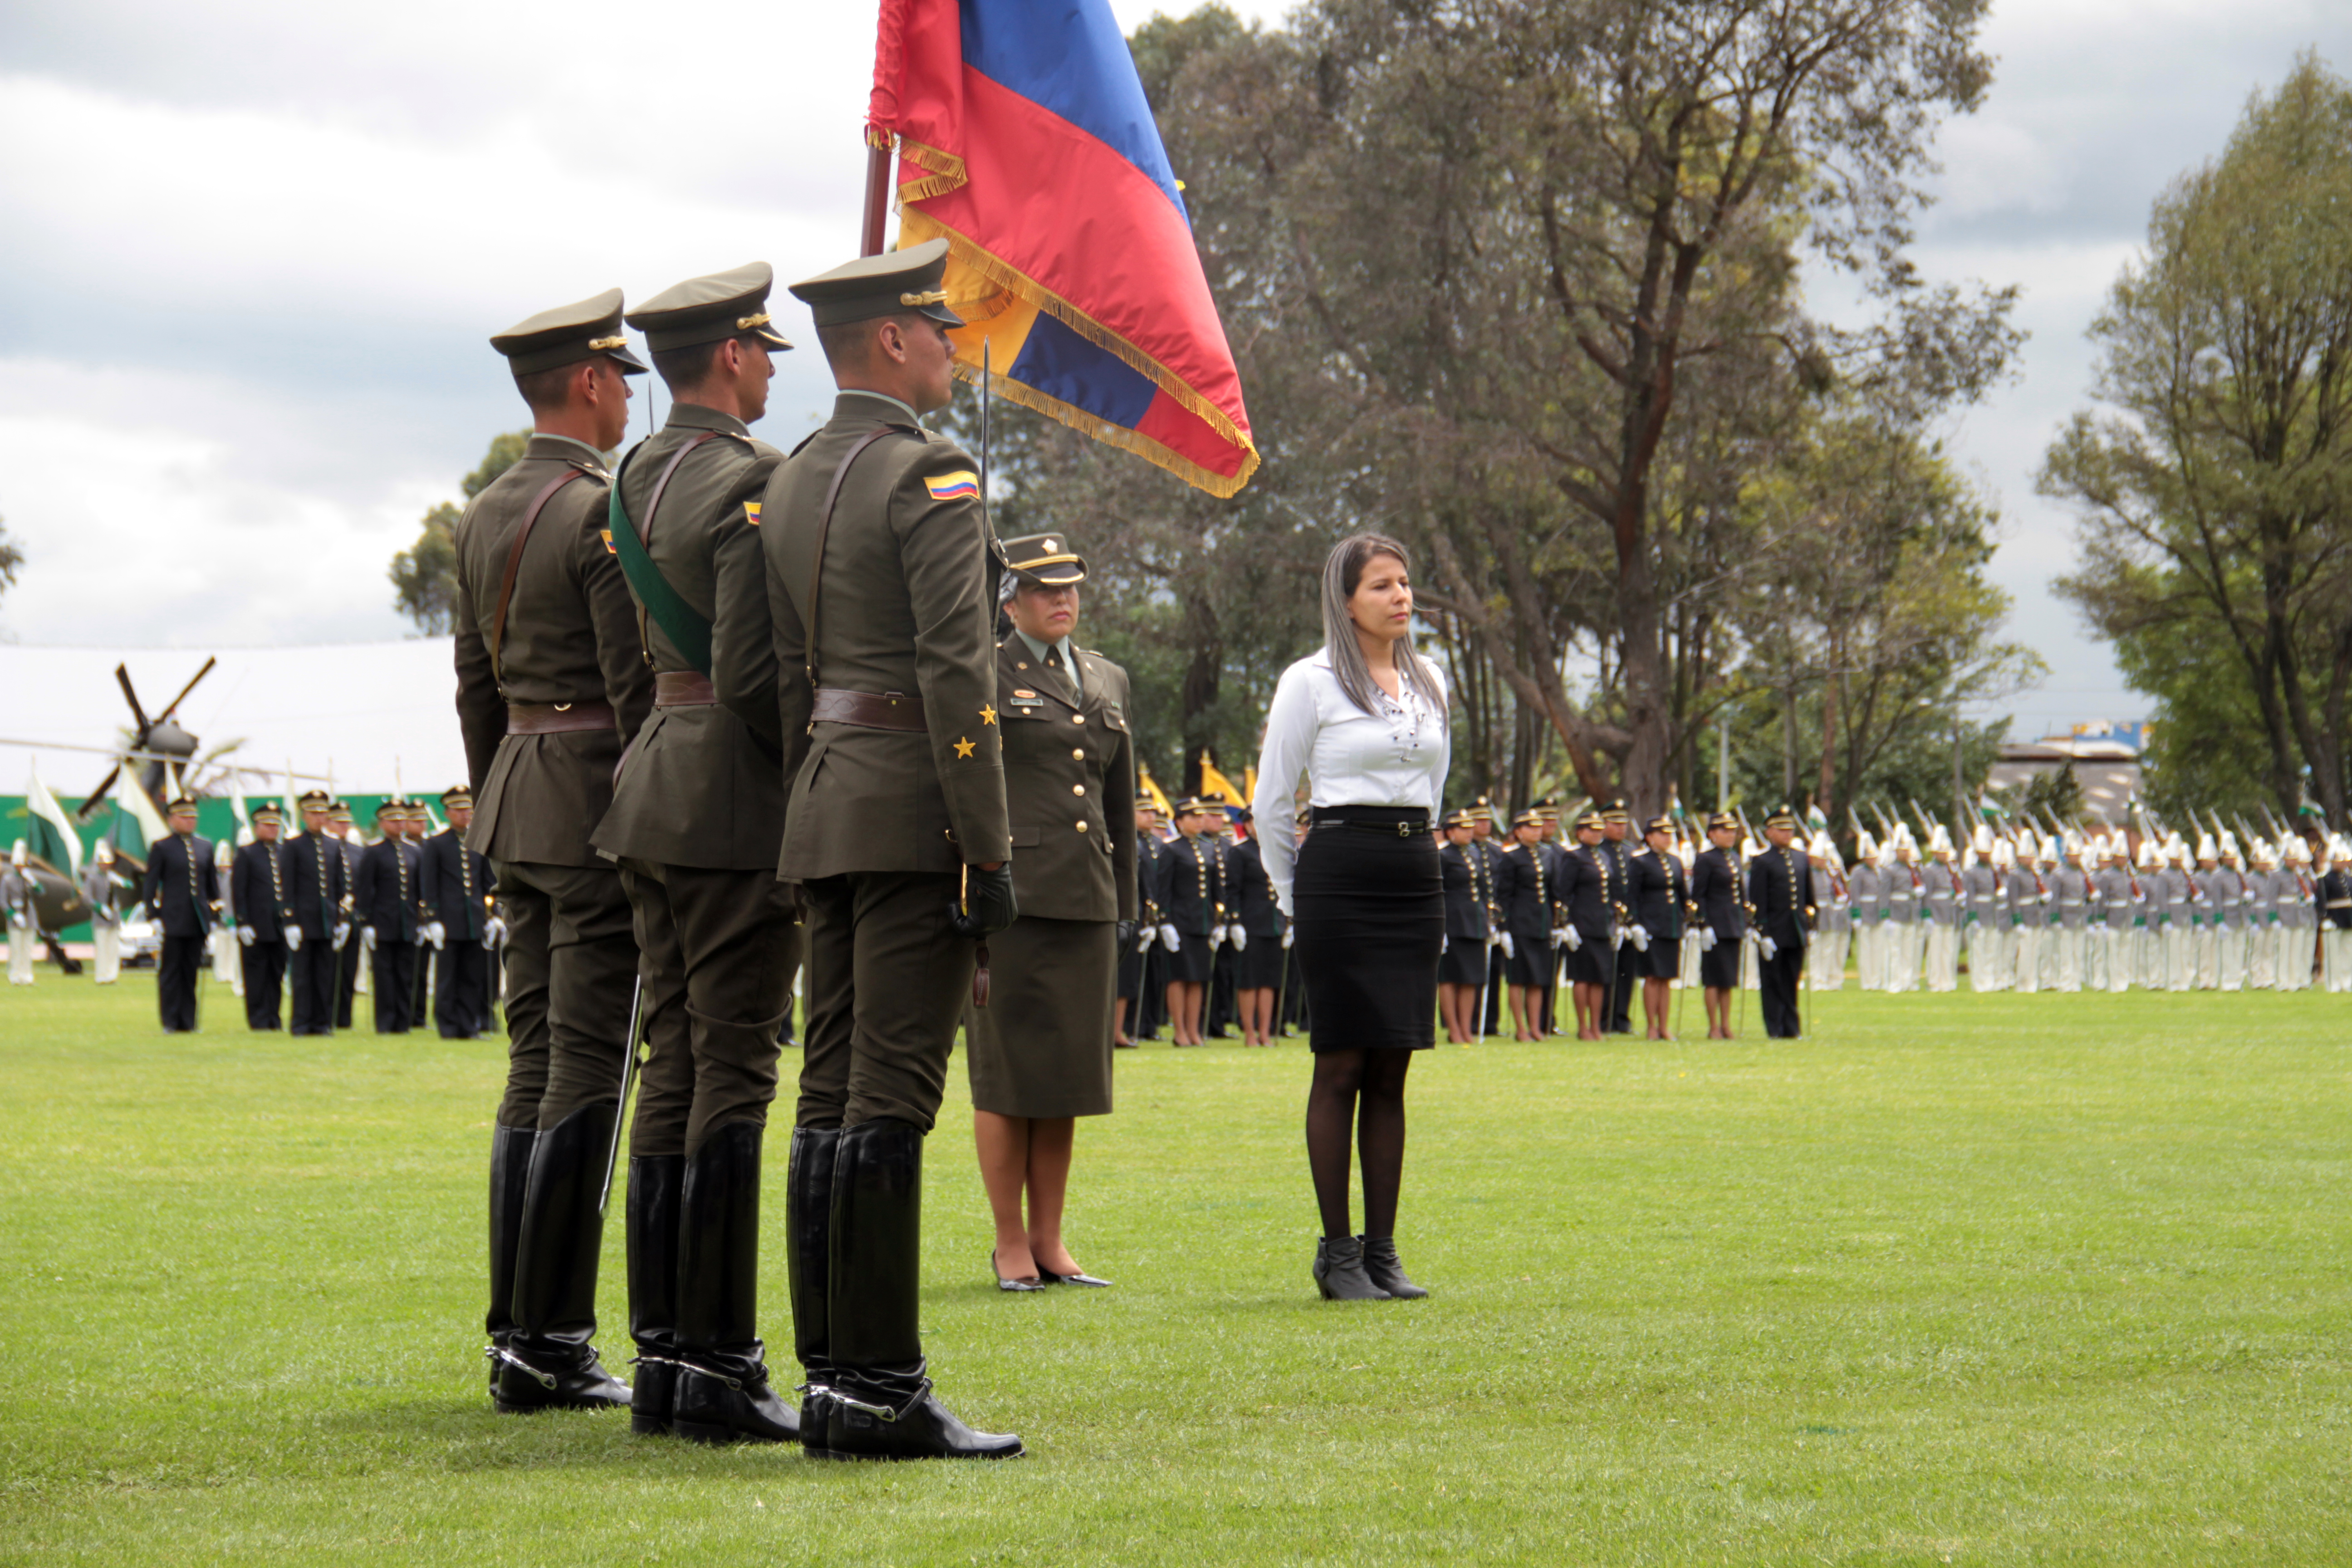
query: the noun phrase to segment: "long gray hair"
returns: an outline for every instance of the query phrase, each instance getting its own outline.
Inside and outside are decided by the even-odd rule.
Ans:
[[[1379,718],[1379,691],[1360,643],[1348,606],[1370,563],[1380,555],[1391,555],[1410,571],[1410,560],[1401,543],[1387,536],[1365,531],[1342,540],[1329,552],[1323,573],[1321,605],[1327,656],[1342,689],[1360,710]],[[1434,674],[1419,655],[1409,635],[1392,644],[1392,657],[1402,677],[1446,723],[1446,707]]]

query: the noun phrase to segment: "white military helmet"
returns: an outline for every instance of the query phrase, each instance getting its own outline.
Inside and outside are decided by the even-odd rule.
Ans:
[[[1857,864],[1867,862],[1874,863],[1878,853],[1878,843],[1866,829],[1858,830],[1856,853]]]
[[[1995,869],[2009,869],[2014,867],[2014,848],[2005,837],[1993,840],[1989,852],[1989,858]]]
[[[14,843],[10,855],[10,865],[21,869],[26,865],[28,853],[26,840],[19,838]]]
[[[110,840],[100,840],[95,847],[94,856],[97,864],[102,867],[111,867],[115,858],[113,847]]]
[[[1976,826],[1971,841],[1971,848],[1979,857],[1989,857],[1992,851],[1994,840],[1990,826],[1980,822]]]
[[[222,869],[229,868],[234,863],[236,846],[229,840],[224,839],[215,846],[215,867]]]

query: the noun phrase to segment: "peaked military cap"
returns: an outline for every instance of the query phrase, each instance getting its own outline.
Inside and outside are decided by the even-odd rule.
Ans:
[[[302,794],[299,798],[299,805],[304,809],[328,810],[334,805],[329,794],[323,790],[312,789]]]
[[[406,811],[406,804],[396,796],[385,798],[378,804],[373,814],[376,819],[381,820],[388,816],[404,816]]]
[[[766,300],[773,286],[773,268],[762,260],[679,283],[653,297],[627,314],[627,323],[645,334],[650,349],[656,353],[751,334],[771,348],[788,349],[793,345],[772,324]]]
[[[458,784],[442,793],[440,798],[445,806],[462,806],[470,807],[473,803],[470,789],[467,785]]]
[[[1083,559],[1068,547],[1066,534],[1036,534],[1001,542],[1007,565],[1026,584],[1035,586],[1057,586],[1074,584],[1085,580],[1087,570]]]
[[[1480,795],[1470,807],[1465,808],[1465,813],[1473,822],[1483,821],[1490,822],[1495,818],[1491,803],[1487,796]]]
[[[172,799],[165,806],[166,816],[186,813],[194,814],[197,809],[195,801],[184,794]]]
[[[1223,802],[1212,797],[1197,795],[1179,803],[1177,809],[1180,815],[1211,815],[1221,814],[1223,808]]]
[[[965,325],[963,318],[948,305],[942,284],[950,248],[947,239],[936,238],[913,247],[863,258],[791,286],[790,293],[810,306],[814,323],[821,328],[876,319],[912,310],[951,327]]]
[[[601,354],[611,359],[625,374],[643,374],[648,368],[629,353],[622,328],[623,292],[614,288],[589,299],[543,311],[490,338],[491,346],[509,359],[511,372],[519,377],[583,362]]]
[[[1601,814],[1605,823],[1631,823],[1630,807],[1623,799],[1620,798],[1607,804]]]
[[[251,820],[257,826],[263,824],[282,825],[284,819],[282,812],[277,805],[265,804],[253,811]]]
[[[347,801],[335,801],[330,810],[331,820],[344,823],[351,823],[353,819],[353,814]]]
[[[1710,832],[1720,830],[1738,830],[1740,825],[1737,815],[1727,812],[1717,812],[1707,817],[1706,829]]]
[[[1784,827],[1794,829],[1800,826],[1798,817],[1790,806],[1782,804],[1766,818],[1764,826],[1768,827]]]
[[[1466,808],[1458,808],[1444,816],[1441,825],[1447,829],[1471,826],[1473,823],[1472,813]]]
[[[1545,821],[1541,813],[1531,807],[1517,813],[1511,820],[1511,825],[1514,828],[1529,826],[1541,826]]]
[[[1662,814],[1648,820],[1644,825],[1644,836],[1655,833],[1664,833],[1670,836],[1675,832],[1676,824],[1672,815]]]
[[[1158,804],[1153,795],[1147,790],[1139,788],[1135,792],[1134,805],[1139,809],[1150,809],[1156,813],[1159,809]]]
[[[1588,809],[1577,817],[1573,825],[1575,831],[1601,831],[1604,826],[1603,813],[1596,809]]]

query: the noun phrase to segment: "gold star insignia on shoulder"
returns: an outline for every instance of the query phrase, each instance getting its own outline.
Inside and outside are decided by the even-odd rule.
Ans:
[[[970,759],[973,757],[976,747],[975,743],[967,738],[961,738],[954,743],[959,760]]]
[[[984,725],[993,725],[996,721],[998,712],[991,706],[984,704],[980,712]]]

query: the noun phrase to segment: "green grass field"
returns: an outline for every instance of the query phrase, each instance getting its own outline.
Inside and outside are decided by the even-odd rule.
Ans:
[[[1301,1152],[1304,1049],[1123,1053],[1119,1114],[1082,1129],[1071,1232],[1079,1258],[1118,1289],[1012,1298],[992,1290],[960,1068],[929,1157],[925,1322],[942,1394],[974,1424],[1023,1433],[1033,1456],[1012,1465],[856,1467],[632,1438],[621,1415],[494,1416],[482,1392],[483,1154],[502,1060],[494,1045],[247,1036],[215,986],[205,1036],[164,1038],[146,975],[103,994],[46,971],[36,991],[0,994],[0,1561],[21,1563],[2343,1563],[2352,1560],[2351,1008],[2326,995],[1829,997],[1805,1043],[1443,1047],[1416,1065],[1402,1248],[1432,1300],[1340,1307],[1316,1301],[1307,1273],[1316,1229]],[[606,1252],[606,1356],[626,1358],[617,1193]],[[780,1247],[763,1256],[770,1342],[788,1347]]]

